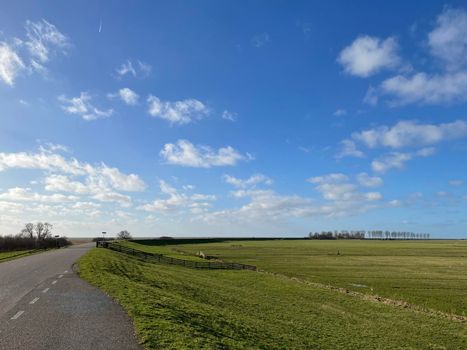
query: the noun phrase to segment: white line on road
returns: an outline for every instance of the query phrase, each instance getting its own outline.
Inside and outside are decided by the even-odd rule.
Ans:
[[[43,293],[47,293],[50,288],[46,288],[41,292]]]
[[[40,299],[37,297],[33,299],[33,300],[28,303],[31,304],[31,305],[38,301]]]
[[[11,320],[15,320],[21,316],[24,312],[23,309],[22,311],[18,311],[12,318],[11,316]]]
[[[54,282],[53,280],[51,284],[53,285],[57,283],[57,280],[54,280]]]
[[[67,273],[68,271],[69,270],[65,270],[64,273]]]
[[[58,277],[59,279],[63,277],[63,275],[59,275]]]

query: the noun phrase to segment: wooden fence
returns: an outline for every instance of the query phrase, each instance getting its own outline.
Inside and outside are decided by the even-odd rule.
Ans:
[[[163,263],[182,266],[197,269],[217,269],[240,270],[249,270],[256,271],[256,266],[236,263],[201,261],[194,261],[175,258],[163,255],[164,254],[151,253],[142,251],[124,246],[118,243],[97,241],[95,246],[105,248],[124,253],[130,255],[135,256],[147,261]]]

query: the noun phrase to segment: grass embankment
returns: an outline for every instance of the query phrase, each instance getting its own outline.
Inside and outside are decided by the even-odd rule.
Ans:
[[[25,250],[21,251],[14,251],[4,252],[0,252],[0,263],[3,262],[17,258],[32,254],[37,252],[37,250]]]
[[[330,241],[300,240],[274,240],[270,241],[236,241],[217,243],[170,246],[193,255],[198,249],[207,254],[217,255],[224,260],[254,265],[263,270],[301,279],[344,288],[363,293],[382,296],[457,315],[467,316],[467,241],[352,241],[348,240]]]
[[[235,271],[193,270],[177,266],[147,263],[130,256],[104,249],[94,249],[80,259],[80,275],[113,297],[123,306],[134,320],[138,335],[146,349],[461,349],[467,347],[467,328],[464,324],[406,309],[402,309],[349,297],[340,293],[314,287],[283,277],[248,271]]]
[[[170,245],[156,245],[158,246],[140,244],[132,242],[126,241],[117,241],[118,244],[131,248],[150,253],[161,254],[166,255],[164,256],[180,259],[194,261],[206,261],[196,255],[198,251],[191,252],[187,254],[182,251],[178,251],[177,247]]]

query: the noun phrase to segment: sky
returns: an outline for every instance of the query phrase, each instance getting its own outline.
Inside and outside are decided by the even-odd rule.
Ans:
[[[135,236],[270,236],[301,237],[320,230],[384,230],[429,233],[436,238],[467,238],[467,6],[464,2],[346,1],[37,1],[4,1],[0,13],[0,234],[17,234],[27,222],[46,221],[54,224],[54,233],[74,237],[98,236],[102,230],[112,235],[125,228]]]

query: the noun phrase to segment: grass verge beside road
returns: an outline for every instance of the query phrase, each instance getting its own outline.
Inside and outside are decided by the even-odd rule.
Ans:
[[[3,262],[17,258],[18,258],[38,252],[38,250],[26,250],[22,251],[16,251],[4,252],[0,252],[0,263]]]
[[[216,271],[194,270],[176,266],[148,263],[126,255],[104,249],[93,249],[80,259],[80,276],[100,288],[118,301],[134,320],[137,332],[145,348],[150,349],[383,349],[457,349],[467,348],[467,328],[464,324],[422,313],[363,300],[301,283],[288,278],[249,271]]]

